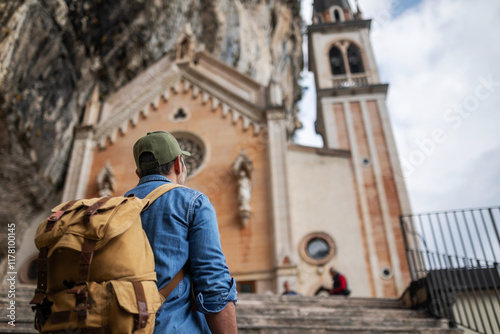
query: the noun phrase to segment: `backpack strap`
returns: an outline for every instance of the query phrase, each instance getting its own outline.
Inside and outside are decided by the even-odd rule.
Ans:
[[[83,242],[79,265],[78,280],[73,288],[67,291],[67,293],[75,295],[75,306],[73,310],[77,312],[78,322],[85,322],[87,318],[87,311],[90,307],[88,300],[88,282],[90,275],[90,269],[97,240],[85,238]],[[90,220],[93,215],[97,213],[98,209],[104,205],[111,197],[104,197],[99,200],[88,207],[84,213],[83,220],[83,224],[86,225],[90,224]]]
[[[166,299],[185,276],[185,267],[183,267],[164,287],[159,290],[159,293]],[[158,187],[148,194],[145,198],[150,200],[150,204],[170,190],[182,186],[177,184],[171,183],[167,183],[159,187]]]
[[[159,292],[165,299],[170,295],[177,285],[178,285],[185,275],[185,267],[183,267],[171,280],[171,281],[166,284],[163,288],[159,290]]]
[[[172,189],[179,187],[183,187],[181,185],[173,183],[168,183],[156,188],[147,195],[144,199],[149,199],[151,204],[160,197]]]
[[[144,289],[140,281],[133,281],[132,283],[134,290],[136,296],[138,309],[138,313],[136,317],[134,317],[134,331],[140,329],[145,328],[149,317],[146,299]]]
[[[47,287],[47,265],[48,247],[42,247],[40,250],[37,263],[37,289],[35,290],[35,294],[33,298],[29,303],[32,304],[41,305],[45,299]]]
[[[73,206],[73,204],[77,202],[77,200],[74,200],[69,202],[65,205],[57,212],[53,214],[47,218],[47,224],[45,229],[44,232],[47,232],[52,230],[55,224],[62,216],[65,212]]]
[[[97,213],[97,210],[107,202],[111,197],[103,197],[98,201],[93,204],[89,207],[87,209],[84,214],[83,221],[85,226],[86,225],[90,224],[90,219],[93,215]]]

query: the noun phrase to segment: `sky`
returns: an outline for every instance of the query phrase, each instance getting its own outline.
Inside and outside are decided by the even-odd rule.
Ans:
[[[382,83],[389,83],[387,105],[413,213],[500,206],[500,64],[500,0],[358,0],[364,19],[372,19],[371,40]],[[303,85],[307,87],[303,98],[299,103],[299,117],[305,128],[297,132],[295,139],[298,144],[323,147],[322,138],[314,133],[314,121],[316,117],[316,106],[313,77],[310,72],[303,72]],[[311,22],[312,0],[302,0],[302,14],[306,22]]]

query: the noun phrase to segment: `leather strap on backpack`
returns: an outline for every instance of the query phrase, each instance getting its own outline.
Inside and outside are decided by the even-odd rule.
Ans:
[[[78,322],[85,322],[87,318],[87,310],[91,307],[88,303],[88,296],[87,285],[90,274],[90,267],[93,257],[94,250],[96,245],[96,240],[93,240],[85,238],[83,243],[80,257],[79,270],[78,278],[79,280],[73,288],[67,291],[67,293],[75,295],[75,306],[73,310],[77,312]]]
[[[94,240],[85,238],[82,246],[82,250],[80,256],[79,271],[79,275],[78,277],[79,281],[75,284],[79,285],[83,285],[87,283],[90,275],[90,266],[92,262],[94,252],[97,240]]]
[[[42,247],[40,250],[38,259],[37,264],[37,289],[35,290],[35,294],[33,298],[30,302],[30,304],[35,304],[39,305],[42,304],[44,299],[45,299],[47,286],[47,267],[48,247]]]
[[[146,299],[144,289],[140,281],[133,281],[132,283],[136,297],[138,309],[138,315],[134,319],[134,331],[140,329],[144,328],[146,327],[149,316]]]
[[[65,212],[73,206],[73,204],[77,202],[77,200],[75,200],[69,202],[65,205],[57,212],[53,214],[47,218],[48,221],[45,229],[44,232],[47,232],[52,230],[55,224],[62,216]]]
[[[88,225],[90,222],[90,218],[96,213],[98,212],[96,211],[110,199],[110,197],[104,197],[89,207],[87,209],[84,214],[83,221],[85,225]]]

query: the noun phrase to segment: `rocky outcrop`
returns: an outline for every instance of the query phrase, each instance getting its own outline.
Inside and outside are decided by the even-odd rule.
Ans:
[[[125,84],[150,65],[165,55],[175,56],[177,46],[185,31],[191,31],[195,50],[205,50],[266,86],[272,81],[281,85],[291,131],[295,123],[295,102],[301,96],[297,81],[302,66],[301,35],[301,23],[299,15],[299,0],[176,0],[127,1],[81,0],[27,0],[0,2],[0,130],[0,204],[0,223],[16,222],[18,231],[24,231],[35,211],[45,209],[45,203],[57,193],[63,182],[73,138],[73,129],[80,119],[84,105],[93,87],[98,83],[102,99]],[[4,258],[6,249],[0,249],[0,259]],[[6,236],[2,231],[0,239]]]

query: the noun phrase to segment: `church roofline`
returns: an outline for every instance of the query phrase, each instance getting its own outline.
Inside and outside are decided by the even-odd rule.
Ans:
[[[235,110],[236,109],[241,112],[253,122],[260,123],[265,123],[264,105],[255,104],[231,91],[225,90],[223,86],[214,81],[202,80],[205,76],[194,68],[191,67],[186,69],[182,76],[183,78],[191,83],[198,81],[196,85],[204,92],[205,92],[212,97],[213,109],[216,109],[218,103],[223,103],[223,105],[229,106],[230,109]],[[224,110],[222,114],[225,114]]]
[[[313,3],[313,8],[318,12],[320,12],[328,9],[332,6],[340,6],[341,8],[345,8],[351,10],[351,7],[348,0],[315,0]]]
[[[215,68],[219,69],[224,72],[230,73],[231,77],[239,81],[245,82],[247,85],[251,86],[255,89],[260,89],[264,87],[248,75],[239,71],[233,67],[222,61],[214,57],[209,53],[205,51],[199,51],[195,56],[195,64],[198,64],[203,61]]]
[[[293,144],[288,144],[288,149],[296,151],[307,152],[323,156],[341,157],[346,158],[350,158],[351,156],[351,150],[336,149],[316,147],[306,146],[295,144],[291,143]]]
[[[308,26],[308,33],[319,32],[327,32],[338,31],[338,32],[346,30],[357,27],[358,28],[366,28],[370,29],[371,25],[371,19],[365,20],[352,20],[341,22],[331,23],[333,22],[313,24]]]

